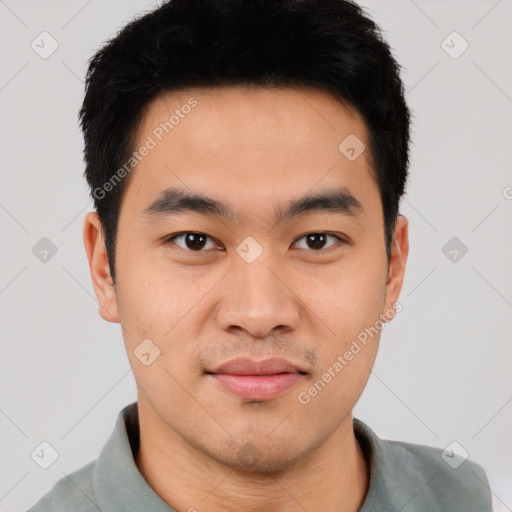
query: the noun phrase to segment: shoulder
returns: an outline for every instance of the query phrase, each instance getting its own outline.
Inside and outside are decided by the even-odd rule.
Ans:
[[[430,512],[434,511],[453,512],[491,512],[491,494],[487,477],[482,467],[475,462],[456,454],[452,451],[418,444],[380,439],[369,427],[359,420],[354,420],[356,436],[370,464],[370,487],[368,499],[370,505],[386,503],[393,507],[402,507],[403,512]]]
[[[96,461],[92,462],[61,479],[54,485],[52,489],[30,508],[28,512],[63,512],[71,510],[78,512],[97,512],[98,510],[94,493],[93,484],[93,477]]]
[[[443,450],[439,448],[397,441],[383,441],[388,447],[388,452],[392,454],[392,460],[402,463],[406,462],[406,467],[428,475],[431,480],[429,486],[430,493],[439,500],[448,499],[453,503],[455,496],[468,505],[464,510],[473,510],[477,502],[482,507],[487,504],[489,508],[478,508],[479,511],[490,510],[490,493],[488,480],[484,469],[474,461],[456,454],[451,450]]]

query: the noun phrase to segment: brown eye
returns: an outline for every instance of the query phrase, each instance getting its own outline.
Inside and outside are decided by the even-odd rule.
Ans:
[[[196,252],[200,252],[204,249],[207,244],[208,240],[210,240],[211,246],[206,249],[215,247],[215,245],[209,236],[202,233],[188,232],[175,235],[167,239],[166,243],[174,243],[183,249]],[[181,241],[177,244],[176,240]]]
[[[319,251],[326,248],[327,241],[329,237],[343,243],[344,242],[340,237],[333,235],[325,233],[320,232],[318,233],[312,233],[305,235],[299,239],[299,241],[295,242],[295,245],[298,246],[300,240],[305,240],[307,247],[298,247],[301,248],[312,249],[316,251]],[[327,246],[330,247],[335,244],[331,244]]]

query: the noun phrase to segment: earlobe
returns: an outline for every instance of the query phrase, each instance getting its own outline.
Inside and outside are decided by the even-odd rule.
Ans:
[[[388,275],[386,285],[386,289],[385,312],[394,310],[393,307],[397,301],[403,284],[407,259],[409,250],[408,231],[408,219],[402,215],[398,215],[391,245],[391,252],[388,267]]]
[[[83,235],[83,239],[88,261],[91,278],[95,292],[99,305],[99,314],[105,321],[116,323],[120,322],[114,283],[110,273],[110,268],[104,242],[104,232],[99,218],[97,212],[93,211],[87,214],[84,220]]]

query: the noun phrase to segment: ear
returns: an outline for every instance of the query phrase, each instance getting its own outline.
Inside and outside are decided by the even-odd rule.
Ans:
[[[119,315],[114,283],[110,273],[110,268],[104,242],[104,235],[102,225],[97,213],[93,211],[87,214],[84,220],[83,237],[84,244],[87,255],[91,278],[95,292],[99,305],[99,314],[105,321],[116,323],[120,323]]]
[[[386,284],[386,289],[385,312],[391,311],[395,311],[394,306],[398,299],[403,283],[406,263],[409,251],[408,228],[408,219],[402,215],[398,215],[391,244],[390,259],[388,265],[388,278]],[[384,313],[385,321],[389,321],[394,315],[390,318]]]

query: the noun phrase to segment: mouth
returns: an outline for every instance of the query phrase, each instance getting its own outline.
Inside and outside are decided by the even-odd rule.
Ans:
[[[273,357],[260,361],[244,358],[239,358],[231,360],[214,369],[205,372],[213,381],[229,392],[245,400],[256,401],[270,400],[278,397],[286,391],[305,379],[308,373],[285,359]]]

